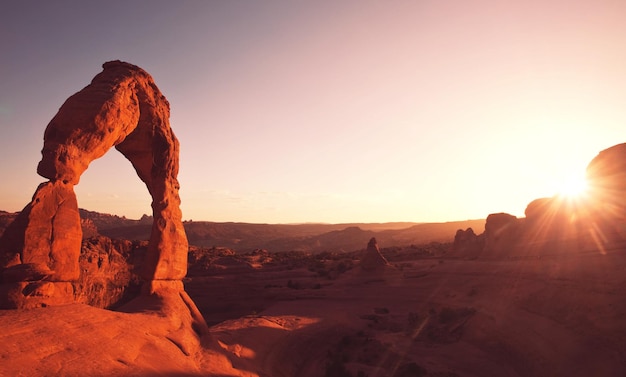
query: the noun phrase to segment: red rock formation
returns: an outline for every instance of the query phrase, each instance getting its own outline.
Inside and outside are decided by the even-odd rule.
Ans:
[[[145,183],[152,198],[152,205],[154,218],[149,250],[142,277],[147,280],[161,279],[170,280],[182,279],[186,273],[187,241],[182,224],[182,215],[180,210],[179,185],[177,180],[179,144],[169,125],[169,103],[159,91],[150,75],[141,69],[128,63],[116,61],[103,64],[104,71],[95,77],[90,85],[68,99],[47,127],[44,136],[43,156],[37,168],[39,174],[52,180],[77,184],[81,175],[91,162],[100,157],[114,146],[132,163],[140,179]]]
[[[100,235],[97,227],[93,221],[94,220],[81,218],[80,220],[83,237],[83,240],[95,237],[97,237]]]
[[[486,220],[484,236],[485,238],[485,245],[484,249],[485,255],[496,256],[503,256],[507,255],[507,251],[517,238],[519,231],[519,223],[517,217],[506,213],[495,213],[488,216]]]
[[[362,259],[360,265],[363,270],[369,271],[378,269],[389,265],[388,261],[384,257],[380,252],[377,242],[376,238],[371,238],[368,244]]]
[[[4,233],[0,245],[0,255],[2,255],[2,281],[5,285],[2,289],[11,299],[0,306],[12,308],[16,307],[27,308],[72,302],[74,298],[71,282],[78,279],[80,273],[78,261],[81,247],[82,232],[76,199],[72,185],[58,181],[42,183],[35,193],[31,202],[22,211]]]
[[[579,222],[586,214],[585,203],[581,201],[557,196],[549,198],[543,198],[537,199],[529,203],[525,211],[526,218],[525,227],[526,238],[532,237],[536,241],[561,239],[574,237],[578,228]]]
[[[595,212],[602,212],[604,217],[610,217],[622,219],[626,218],[626,202],[623,200],[626,195],[626,143],[622,143],[614,146],[600,152],[589,164],[586,170],[587,179],[589,183],[589,193]]]
[[[588,165],[586,173],[589,186],[588,195],[588,216],[586,226],[595,244],[601,249],[616,243],[622,243],[626,241],[626,203],[624,199],[626,195],[626,143],[622,143],[601,151]]]
[[[51,181],[41,185],[20,219],[10,232],[6,231],[0,243],[0,261],[5,269],[15,268],[15,264],[29,264],[51,281],[72,281],[78,278],[78,257],[80,250],[81,226],[73,188],[92,161],[103,156],[113,145],[131,162],[140,178],[146,185],[151,196],[154,218],[148,251],[140,275],[145,281],[164,280],[181,280],[186,274],[188,245],[182,222],[177,180],[179,145],[169,125],[169,104],[156,86],[150,75],[137,66],[117,61],[103,64],[104,70],[93,79],[91,84],[72,96],[64,103],[45,130],[42,157],[36,171]]]
[[[16,213],[8,212],[0,210],[0,236],[1,238],[4,233],[4,232],[9,225],[14,222],[14,221],[17,217],[19,213],[19,212]]]
[[[481,252],[484,247],[484,239],[483,235],[479,236],[475,234],[471,227],[464,230],[458,229],[455,235],[453,246],[453,251],[461,253],[464,256],[477,256]]]
[[[3,237],[2,250],[4,255],[12,255],[12,261],[7,261],[4,267],[11,267],[18,264],[26,264],[34,266],[42,271],[47,271],[45,279],[49,281],[71,281],[77,279],[79,275],[78,261],[82,236],[76,198],[72,186],[58,182],[48,182],[40,185],[33,197],[33,201],[24,208],[14,223],[8,227]]]
[[[106,308],[117,307],[138,296],[140,289],[140,282],[137,276],[132,273],[133,269],[141,264],[141,257],[147,247],[147,243],[143,241],[114,240],[103,236],[97,236],[83,241],[79,262],[81,271],[79,279],[73,283],[75,301],[99,308]]]

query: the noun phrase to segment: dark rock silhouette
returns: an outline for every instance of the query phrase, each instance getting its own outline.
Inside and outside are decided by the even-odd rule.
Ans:
[[[474,230],[470,227],[465,230],[459,229],[456,233],[454,238],[453,247],[453,251],[462,253],[469,256],[473,256],[479,254],[483,250],[484,246],[484,236],[482,233],[480,236],[475,234]]]
[[[485,242],[484,250],[485,254],[493,256],[501,255],[502,253],[506,253],[506,249],[516,240],[519,233],[519,222],[516,216],[505,213],[495,213],[488,216],[485,223],[485,230],[484,234]]]
[[[527,242],[538,243],[551,243],[567,241],[569,239],[582,237],[582,225],[585,217],[588,217],[587,208],[587,204],[580,200],[573,200],[556,195],[550,198],[543,198],[537,199],[529,203],[525,211],[526,217],[524,227],[524,232]],[[553,249],[559,245],[551,245]]]
[[[371,238],[364,253],[360,264],[362,269],[368,271],[376,270],[388,266],[389,264],[388,262],[380,252],[376,239],[377,238]]]
[[[622,143],[601,151],[589,164],[586,170],[587,178],[589,182],[589,195],[593,202],[596,211],[602,212],[604,216],[623,218],[626,213],[626,203],[623,198],[626,194],[626,143]]]
[[[600,241],[606,244],[611,244],[624,242],[625,238],[623,230],[623,225],[626,219],[626,175],[626,143],[622,143],[601,151],[589,164],[586,171],[589,187],[589,205],[585,213],[588,217],[587,228],[596,243]]]

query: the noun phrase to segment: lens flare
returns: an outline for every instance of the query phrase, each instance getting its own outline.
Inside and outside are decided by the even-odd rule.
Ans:
[[[588,189],[588,183],[585,177],[572,176],[562,182],[558,190],[558,195],[565,198],[572,199],[576,199],[581,197],[585,195]]]

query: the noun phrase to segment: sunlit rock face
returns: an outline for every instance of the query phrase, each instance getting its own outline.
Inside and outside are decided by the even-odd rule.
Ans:
[[[78,257],[80,253],[82,233],[76,198],[72,185],[68,185],[61,182],[47,182],[40,185],[36,191],[31,202],[21,212],[13,223],[8,227],[3,236],[0,249],[5,257],[4,267],[11,267],[21,265],[30,265],[30,270],[37,270],[41,272],[41,278],[50,281],[71,281],[77,279],[79,275]],[[5,280],[16,280],[15,272],[23,267],[18,267],[4,273]],[[9,279],[9,275],[14,277]]]
[[[76,198],[72,185],[58,181],[42,183],[36,191],[31,202],[21,212],[16,219],[6,230],[0,240],[0,255],[2,259],[2,287],[0,287],[0,308],[29,308],[73,302],[74,298],[71,282],[78,279],[80,272],[78,262],[81,246],[82,233]]]
[[[139,177],[146,185],[151,196],[154,220],[148,249],[140,275],[145,281],[164,280],[181,280],[186,274],[188,245],[182,222],[178,184],[179,144],[169,125],[169,104],[157,87],[151,76],[139,67],[118,61],[103,64],[104,70],[93,79],[92,83],[66,100],[45,130],[42,157],[36,172],[51,181],[42,184],[34,195],[33,200],[24,210],[24,214],[9,233],[8,229],[0,240],[0,259],[5,277],[10,275],[12,280],[19,280],[13,272],[22,268],[15,265],[28,264],[52,281],[72,281],[78,279],[81,232],[80,220],[73,187],[92,161],[104,155],[111,147],[115,147],[131,162]]]

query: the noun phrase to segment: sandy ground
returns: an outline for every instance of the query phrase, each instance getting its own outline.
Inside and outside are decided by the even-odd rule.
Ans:
[[[626,251],[615,250],[604,255],[596,252],[554,255],[548,257],[504,260],[466,260],[450,258],[432,258],[403,261],[381,272],[365,272],[356,267],[331,280],[306,269],[258,269],[248,273],[220,275],[190,279],[185,282],[188,291],[211,326],[202,348],[194,354],[186,355],[169,337],[170,321],[153,313],[120,313],[76,305],[21,311],[0,311],[0,376],[126,376],[316,376],[626,376]]]
[[[251,351],[239,356],[241,365],[267,376],[322,376],[344,368],[354,375],[383,376],[404,375],[471,376],[607,376],[626,375],[626,254],[619,249],[604,255],[594,252],[580,254],[509,260],[421,259],[397,264],[395,268],[376,274],[366,273],[356,268],[333,280],[324,280],[305,270],[211,278],[188,284],[191,294],[217,322],[220,313],[227,318],[229,308],[236,317],[249,311],[245,318],[228,320],[212,327],[213,336],[232,349],[239,347]],[[302,289],[289,289],[288,280]],[[228,286],[237,286],[237,292],[229,291]],[[288,319],[282,328],[275,323]]]

